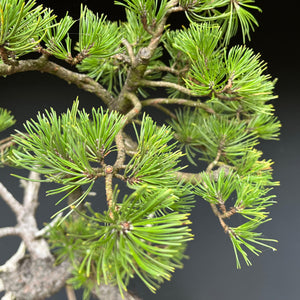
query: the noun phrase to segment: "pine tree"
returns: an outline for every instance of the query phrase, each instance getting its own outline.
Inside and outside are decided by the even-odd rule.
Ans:
[[[75,99],[72,107],[62,114],[57,114],[54,109],[46,110],[24,124],[24,129],[15,133],[0,141],[1,166],[26,169],[31,172],[28,178],[20,178],[24,188],[24,202],[19,202],[0,182],[0,196],[16,215],[17,223],[15,227],[0,228],[0,237],[15,235],[21,237],[22,242],[16,254],[1,267],[0,281],[8,299],[42,299],[53,294],[66,285],[68,290],[83,288],[85,300],[93,293],[99,299],[139,299],[126,290],[131,278],[138,277],[153,293],[178,268],[183,267],[186,244],[194,238],[190,228],[189,214],[198,201],[207,201],[225,233],[231,241],[238,269],[243,263],[251,265],[248,253],[259,255],[264,247],[275,250],[273,239],[265,238],[257,227],[270,220],[267,208],[275,203],[274,195],[269,192],[278,184],[272,177],[272,161],[264,159],[257,147],[262,139],[278,139],[280,126],[270,101],[276,98],[274,91],[275,81],[266,72],[266,64],[259,55],[245,45],[257,24],[254,13],[261,11],[252,0],[127,0],[115,1],[115,5],[122,5],[126,13],[126,21],[112,22],[105,15],[92,12],[87,6],[81,5],[79,20],[75,20],[67,13],[60,19],[49,9],[37,4],[35,0],[0,0],[0,75],[4,77],[15,73],[31,71],[46,72],[75,85],[99,98],[102,102],[90,112],[79,108],[80,99]],[[38,229],[35,219],[39,185],[44,182],[53,182],[53,189],[47,191],[49,195],[60,195],[58,203],[66,203],[45,228]],[[97,211],[86,199],[101,178],[105,182],[103,193],[97,195],[98,200],[107,203],[106,211]],[[190,25],[174,30],[168,22],[170,15],[183,11]],[[0,111],[0,132],[14,125],[14,118],[4,106]],[[142,110],[151,106],[161,110],[166,116],[165,124],[158,124]],[[195,173],[186,172],[183,162],[184,158],[199,170]],[[242,45],[232,46],[232,39],[239,31],[242,35]],[[240,225],[230,225],[232,215],[240,215]],[[129,192],[122,196],[119,187],[125,183]],[[160,97],[153,98],[153,89],[159,91]],[[70,35],[74,28],[78,28],[78,35]],[[24,273],[31,274],[30,282],[25,278]]]

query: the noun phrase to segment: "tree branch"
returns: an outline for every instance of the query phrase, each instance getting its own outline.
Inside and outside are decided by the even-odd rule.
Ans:
[[[131,45],[126,39],[122,39],[122,44],[126,47],[130,60],[131,64],[134,64],[135,62],[135,57],[132,46]]]
[[[18,263],[25,255],[26,251],[26,247],[23,241],[20,244],[18,249],[14,255],[10,257],[10,259],[6,261],[6,262],[4,265],[0,266],[0,273],[3,272],[13,271],[17,269]]]
[[[142,105],[137,96],[133,93],[126,92],[124,96],[125,98],[130,100],[132,102],[133,106],[133,107],[125,116],[127,124],[130,121],[141,111]]]
[[[153,67],[145,72],[145,74],[146,76],[155,72],[164,72],[171,73],[177,76],[181,76],[180,75],[188,70],[188,69],[186,66],[184,69],[180,70],[175,69],[174,67],[162,66],[153,66]]]
[[[160,21],[152,33],[151,31],[152,37],[147,47],[141,48],[135,57],[130,58],[133,62],[128,72],[128,75],[120,93],[117,100],[117,106],[120,111],[124,113],[128,113],[128,97],[126,97],[127,93],[134,95],[140,85],[149,64],[149,62],[159,44],[164,31],[167,20],[170,14],[184,9],[181,7],[175,7],[179,2],[176,0],[174,1],[170,1],[169,6],[170,7],[164,17]],[[130,49],[129,45],[126,46],[131,57],[133,53]],[[144,29],[147,31],[147,28]]]
[[[0,238],[7,236],[16,235],[20,235],[20,231],[21,232],[17,227],[2,227],[4,228],[0,228]]]
[[[139,86],[154,87],[172,88],[177,90],[187,95],[192,96],[196,96],[191,90],[181,85],[175,83],[163,81],[154,81],[142,79],[142,80],[139,81]]]
[[[69,285],[66,285],[66,288],[65,288],[68,300],[75,300],[77,299],[76,296],[74,289]]]
[[[0,76],[9,75],[22,72],[31,71],[38,71],[48,73],[53,75],[68,82],[76,85],[80,88],[84,90],[94,94],[102,100],[108,107],[113,109],[116,105],[116,101],[114,97],[100,84],[96,81],[86,75],[71,71],[53,62],[49,61],[47,55],[43,55],[37,59],[20,60],[17,66],[13,66],[4,64],[0,64]]]
[[[2,198],[6,203],[12,210],[15,214],[17,216],[19,215],[20,211],[24,210],[23,209],[23,207],[13,196],[5,187],[0,181],[0,195]]]
[[[196,101],[179,98],[152,98],[154,99],[149,99],[142,101],[142,106],[147,106],[161,104],[171,104],[187,106],[192,107],[197,107],[202,109],[206,111],[211,114],[216,114],[216,112],[211,108],[205,104],[199,101]]]
[[[115,139],[117,148],[118,149],[117,158],[114,164],[114,170],[119,169],[124,165],[125,160],[126,156],[124,140],[123,138],[122,131],[117,134]]]
[[[100,285],[95,287],[92,292],[99,300],[142,300],[138,296],[131,294],[127,292],[124,292],[124,298],[121,297],[119,290],[117,286],[114,286],[102,284]]]
[[[34,181],[27,181],[23,180],[22,183],[24,185],[24,189],[23,206],[25,210],[30,211],[33,215],[38,205],[38,195],[40,187],[40,182],[33,180],[40,180],[40,176],[38,173],[34,172],[30,172],[28,179]]]
[[[198,173],[194,173],[182,172],[178,171],[174,173],[178,181],[182,181],[186,183],[190,183],[194,185],[195,185],[199,184],[202,180],[203,172]],[[221,165],[218,169],[211,171],[208,172],[212,177],[214,180],[217,180],[219,176],[220,171],[223,169],[225,172],[225,174],[228,174],[229,170],[233,167],[223,164],[225,165]]]

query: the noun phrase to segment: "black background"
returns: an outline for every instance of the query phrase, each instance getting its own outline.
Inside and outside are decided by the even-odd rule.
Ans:
[[[229,240],[223,232],[208,205],[202,201],[198,202],[192,216],[195,240],[190,243],[187,252],[191,259],[185,261],[184,269],[176,271],[171,281],[164,283],[156,295],[151,294],[138,279],[131,283],[131,288],[146,300],[156,299],[191,300],[223,299],[264,300],[299,299],[300,289],[300,233],[299,164],[299,94],[299,29],[298,17],[296,13],[297,7],[289,1],[255,1],[263,10],[263,14],[257,14],[260,25],[252,35],[252,40],[248,45],[261,54],[263,59],[268,62],[268,71],[275,78],[279,79],[276,89],[279,98],[274,102],[277,114],[283,125],[280,141],[263,142],[260,147],[264,152],[266,158],[271,158],[275,161],[274,168],[275,179],[281,181],[281,186],[274,190],[278,203],[270,209],[273,220],[260,228],[266,237],[278,239],[278,251],[264,250],[260,257],[251,257],[253,263],[251,267],[243,266],[241,270],[236,269],[233,251]],[[99,99],[47,74],[33,73],[23,73],[0,79],[0,106],[10,109],[17,119],[16,128],[22,128],[22,123],[28,118],[34,117],[36,113],[52,106],[59,112],[65,111],[79,95],[80,105],[86,107],[87,111],[93,106],[99,105]],[[95,12],[106,13],[109,19],[115,20],[124,17],[122,7],[113,7],[113,1],[91,1],[87,0],[82,2]],[[52,9],[61,16],[63,11],[68,10],[73,17],[78,17],[81,1],[37,1]],[[54,204],[56,199],[43,197],[47,186],[41,190],[41,204],[38,210],[38,218],[39,224],[46,222],[57,209]],[[13,171],[9,169],[0,169],[0,179],[17,198],[21,199],[22,194],[17,179],[6,177]],[[17,247],[18,241],[12,238],[2,238],[0,242],[0,263],[4,263]],[[0,226],[15,225],[15,217],[4,204],[0,201]],[[50,299],[57,300],[67,299],[63,291]],[[171,20],[179,26],[182,15],[178,15]],[[162,117],[157,113],[154,118],[158,120]]]

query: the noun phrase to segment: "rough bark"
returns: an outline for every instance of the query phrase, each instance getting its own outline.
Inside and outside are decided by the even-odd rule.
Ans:
[[[64,286],[66,281],[70,276],[71,266],[68,261],[64,261],[59,266],[55,266],[53,257],[48,257],[44,259],[34,259],[29,256],[26,256],[20,261],[18,263],[15,270],[0,273],[0,280],[2,280],[3,289],[5,290],[7,294],[12,294],[11,299],[22,300],[42,300],[56,293]]]

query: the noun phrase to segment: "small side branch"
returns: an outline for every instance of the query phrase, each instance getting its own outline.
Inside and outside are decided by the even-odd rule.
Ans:
[[[125,116],[127,124],[130,120],[131,120],[141,111],[142,107],[142,105],[138,98],[135,94],[127,92],[128,93],[125,93],[124,97],[131,101],[133,105],[133,107]]]
[[[206,172],[211,172],[216,165],[217,165],[221,157],[222,153],[222,147],[220,146],[215,159],[209,164],[206,170]]]
[[[199,101],[187,100],[188,99],[178,98],[152,98],[154,99],[149,99],[142,101],[142,106],[148,106],[152,105],[154,106],[160,104],[172,104],[185,106],[194,107],[200,108],[206,111],[211,114],[216,114],[216,112],[211,108],[205,104]]]
[[[203,175],[202,171],[201,173],[190,173],[177,171],[176,173],[175,171],[175,175],[178,181],[182,181],[186,183],[190,183],[194,185],[196,185],[202,182]],[[219,176],[220,171],[223,170],[225,171],[225,174],[228,174],[229,170],[233,167],[224,164],[217,169],[209,172],[214,180],[217,180]]]
[[[50,251],[49,247],[47,243],[44,239],[36,239],[35,235],[38,231],[37,223],[35,217],[35,210],[38,204],[37,196],[39,188],[39,182],[26,182],[23,186],[25,190],[24,195],[24,204],[22,205],[18,202],[8,190],[0,182],[0,195],[16,215],[17,223],[16,227],[9,227],[0,229],[0,237],[11,235],[17,235],[21,237],[25,244],[28,250],[32,257],[37,259],[42,258],[52,257]],[[30,179],[38,178],[36,173],[32,172],[30,174]]]
[[[15,214],[17,217],[23,209],[23,207],[14,197],[5,187],[0,181],[0,196],[12,210]]]
[[[17,227],[2,227],[4,228],[0,228],[0,238],[13,235],[20,235],[20,231],[21,232]]]
[[[171,88],[178,90],[178,91],[190,96],[196,96],[191,90],[178,84],[170,82],[164,81],[154,81],[142,79],[139,83],[140,86],[152,87]]]
[[[135,57],[132,46],[131,45],[126,39],[122,39],[122,43],[126,48],[130,59],[131,65],[135,64]]]
[[[68,300],[77,300],[76,295],[74,290],[70,285],[66,285],[66,288],[65,288]]]

